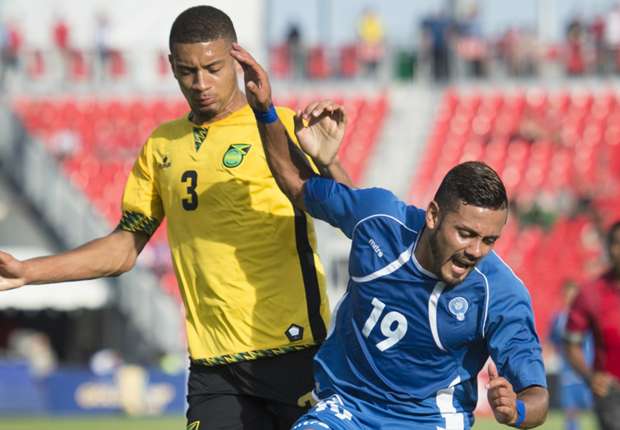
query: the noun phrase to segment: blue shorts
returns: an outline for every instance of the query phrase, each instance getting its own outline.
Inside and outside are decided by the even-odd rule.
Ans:
[[[393,413],[366,402],[354,401],[348,401],[336,393],[322,400],[296,421],[291,430],[358,430],[362,429],[401,430],[407,428],[414,428],[418,430],[434,430],[447,427],[445,417],[435,414],[420,416],[414,419],[411,415],[406,416]],[[470,420],[465,414],[461,419],[461,424],[457,427],[465,430],[470,428]]]
[[[573,385],[561,386],[561,405],[563,409],[572,409],[587,410],[592,408],[592,399],[591,392],[585,384],[571,384]]]

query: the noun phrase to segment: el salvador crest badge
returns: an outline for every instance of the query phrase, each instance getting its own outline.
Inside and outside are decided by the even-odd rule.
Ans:
[[[456,317],[458,321],[463,321],[465,318],[465,313],[468,311],[469,305],[468,301],[462,297],[455,297],[449,301],[448,306],[450,312]]]

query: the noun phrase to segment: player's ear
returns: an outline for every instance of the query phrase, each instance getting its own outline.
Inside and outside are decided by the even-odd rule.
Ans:
[[[427,228],[431,230],[436,229],[439,224],[440,210],[439,206],[435,200],[434,200],[429,203],[426,213],[425,218]]]

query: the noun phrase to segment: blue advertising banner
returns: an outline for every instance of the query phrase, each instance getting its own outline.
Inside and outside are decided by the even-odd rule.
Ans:
[[[113,373],[105,375],[97,375],[88,370],[80,368],[62,368],[43,378],[32,377],[26,362],[0,362],[0,414],[44,413],[49,414],[118,414],[137,415],[181,414],[185,411],[186,373],[168,374],[156,369],[148,369],[137,366],[122,366]]]

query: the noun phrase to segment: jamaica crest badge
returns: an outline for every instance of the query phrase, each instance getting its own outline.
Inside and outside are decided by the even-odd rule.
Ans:
[[[245,157],[249,152],[251,148],[251,144],[239,144],[231,144],[224,154],[222,162],[225,167],[230,168],[234,168],[239,166],[244,161]]]

